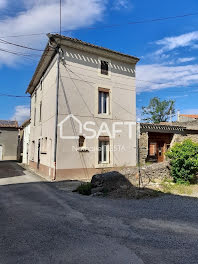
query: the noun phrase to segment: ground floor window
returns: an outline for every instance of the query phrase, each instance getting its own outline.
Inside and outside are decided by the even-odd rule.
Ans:
[[[35,145],[35,141],[32,141],[31,148],[31,160],[34,161]]]
[[[110,146],[109,137],[101,137],[99,138],[98,147],[99,147],[98,150],[98,162],[99,164],[104,163],[109,163],[110,151]]]

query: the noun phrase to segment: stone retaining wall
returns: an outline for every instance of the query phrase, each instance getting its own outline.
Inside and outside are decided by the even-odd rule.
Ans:
[[[154,182],[162,181],[164,179],[171,178],[170,171],[170,165],[168,161],[160,163],[156,163],[149,165],[141,167],[140,171],[141,173],[141,186],[147,186],[149,183]],[[138,168],[122,168],[122,169],[118,171],[125,176],[133,185],[138,186],[139,182],[139,177]]]

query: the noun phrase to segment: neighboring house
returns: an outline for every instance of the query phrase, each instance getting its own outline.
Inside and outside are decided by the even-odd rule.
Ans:
[[[22,158],[22,163],[27,164],[29,164],[29,153],[30,137],[30,119],[26,120],[22,125],[23,134],[22,138],[23,142],[22,147],[23,145]]]
[[[178,120],[176,121],[181,122],[188,122],[198,120],[198,115],[192,114],[193,115],[181,114],[178,113]]]
[[[107,168],[112,169],[122,166],[136,166],[136,100],[135,77],[135,66],[139,59],[135,57],[97,46],[75,39],[58,35],[49,35],[50,40],[43,54],[27,90],[31,97],[31,122],[30,145],[30,166],[36,169],[43,175],[51,179],[88,179],[95,173]],[[108,127],[111,127],[114,121],[125,122],[133,121],[132,138],[128,139],[128,126],[123,127],[123,133],[119,133],[115,139],[110,138],[108,134],[103,132],[99,138],[87,139],[80,129],[80,124],[84,124],[86,121],[95,122],[95,129],[99,130],[99,128],[103,122],[107,123]],[[110,151],[118,145],[124,147],[126,151]],[[60,67],[58,67],[58,60],[57,49],[61,52],[60,61]]]
[[[186,139],[189,138],[198,143],[198,119],[192,127],[192,122],[182,123],[182,124],[178,122],[157,124],[145,123],[140,123],[140,149],[139,147],[140,155],[140,163],[143,164],[148,161],[149,162],[163,162],[165,159],[165,154],[168,149],[176,142],[181,142]]]
[[[14,121],[4,120],[0,120],[0,161],[3,160],[17,160],[18,138],[19,130],[18,122]]]

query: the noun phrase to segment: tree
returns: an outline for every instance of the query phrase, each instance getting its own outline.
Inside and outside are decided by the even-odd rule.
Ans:
[[[167,100],[159,101],[161,100],[157,97],[155,97],[151,99],[149,105],[146,107],[142,107],[144,117],[145,116],[147,116],[143,119],[146,121],[152,122],[154,123],[167,122],[171,113],[173,116],[175,113],[175,101],[173,100]]]
[[[184,143],[175,143],[175,144],[166,154],[169,159],[170,157],[171,170],[171,174],[175,182],[182,183],[194,183],[196,179],[196,176],[198,172],[198,143],[191,142],[193,141],[189,139],[186,140],[182,142]]]

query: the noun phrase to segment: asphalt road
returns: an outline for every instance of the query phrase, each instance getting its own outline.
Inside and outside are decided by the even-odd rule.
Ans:
[[[40,178],[20,168],[15,162],[0,162],[0,264],[11,264],[15,263],[26,264],[70,263],[93,264],[134,264],[157,264],[166,263],[189,264],[198,264],[198,199],[169,195],[155,198],[140,200],[112,200],[104,198],[95,198],[82,196],[78,194],[58,189],[56,184],[45,182]]]

